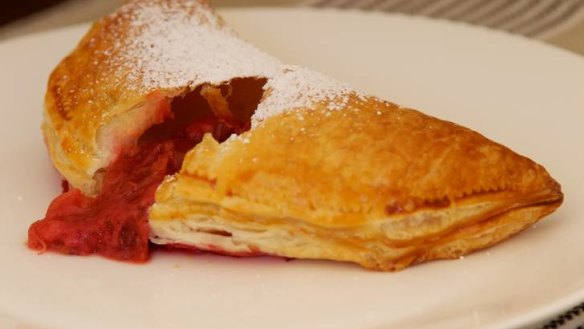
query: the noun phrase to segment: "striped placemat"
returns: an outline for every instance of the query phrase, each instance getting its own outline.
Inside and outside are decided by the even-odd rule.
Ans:
[[[546,42],[584,55],[584,0],[251,0],[247,1],[235,0],[208,0],[218,7],[281,6],[304,6],[350,8],[402,13],[414,15],[422,15],[476,24],[540,39]],[[25,34],[71,24],[93,20],[119,6],[125,0],[67,0],[45,12],[34,15],[0,28],[0,40]]]
[[[394,12],[448,19],[456,21],[462,21],[473,24],[485,26],[537,38],[559,29],[564,29],[584,19],[584,0],[451,0],[314,0],[311,5],[321,7],[357,8],[380,11]]]
[[[565,313],[550,321],[541,327],[541,329],[584,329],[584,302]]]
[[[356,8],[368,10],[391,12],[445,19],[479,25],[543,40],[547,42],[584,55],[584,0],[307,0],[305,4],[318,7]]]

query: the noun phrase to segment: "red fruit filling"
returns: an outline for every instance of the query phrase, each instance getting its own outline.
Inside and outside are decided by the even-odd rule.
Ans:
[[[52,201],[43,219],[37,221],[30,226],[28,234],[28,247],[41,251],[49,250],[67,254],[82,255],[99,254],[109,258],[126,261],[143,262],[149,258],[149,242],[148,209],[153,204],[155,191],[166,175],[175,173],[180,169],[185,153],[194,147],[207,132],[221,143],[232,134],[239,134],[249,129],[251,116],[262,95],[262,87],[266,80],[258,79],[236,79],[221,87],[204,86],[171,101],[172,114],[166,121],[150,128],[143,134],[132,148],[124,150],[111,165],[104,169],[100,194],[94,198],[83,195],[78,188],[64,188],[64,192]]]

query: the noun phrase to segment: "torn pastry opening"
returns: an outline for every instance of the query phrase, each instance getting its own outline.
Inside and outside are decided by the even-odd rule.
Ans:
[[[149,228],[147,220],[148,209],[154,203],[154,193],[166,175],[173,174],[180,169],[185,154],[201,141],[205,134],[210,134],[220,143],[233,134],[240,134],[250,129],[251,117],[263,96],[263,88],[266,78],[236,78],[220,85],[205,84],[172,99],[160,101],[159,107],[161,112],[169,103],[171,109],[163,123],[152,125],[129,147],[123,150],[111,164],[99,171],[101,192],[94,198],[83,195],[79,189],[73,188],[56,197],[49,207],[44,218],[30,226],[28,243],[29,247],[41,251],[52,250],[67,254],[85,255],[90,254],[100,254],[109,258],[142,262],[149,258],[148,246]]]

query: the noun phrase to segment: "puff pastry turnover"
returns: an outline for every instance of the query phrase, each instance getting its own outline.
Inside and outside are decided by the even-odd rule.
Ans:
[[[29,246],[40,250],[51,249],[74,254],[100,253],[118,259],[145,260],[148,256],[148,236],[153,243],[240,256],[267,255],[353,262],[375,270],[396,270],[431,259],[454,258],[492,245],[513,236],[556,209],[564,199],[560,187],[542,166],[471,130],[356,91],[346,85],[304,68],[284,65],[238,38],[203,1],[171,0],[131,1],[114,13],[95,24],[71,55],[62,61],[50,77],[43,130],[53,163],[73,187],[53,202],[45,219],[34,224],[29,231]]]

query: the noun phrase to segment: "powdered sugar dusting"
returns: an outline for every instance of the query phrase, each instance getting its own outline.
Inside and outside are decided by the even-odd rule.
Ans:
[[[264,53],[240,38],[211,10],[206,2],[201,0],[133,0],[120,8],[110,19],[119,21],[118,30],[106,31],[114,41],[113,48],[104,53],[112,70],[111,74],[122,79],[120,85],[142,93],[163,89],[176,89],[193,88],[203,84],[221,84],[236,78],[255,77],[266,79],[265,96],[252,117],[252,127],[256,126],[266,119],[289,110],[301,108],[309,108],[316,102],[326,101],[327,109],[332,111],[346,108],[352,87],[317,72],[298,66],[286,66],[273,57]]]
[[[267,93],[266,97],[259,105],[256,111],[252,117],[252,126],[256,126],[264,120],[289,110],[301,108],[309,108],[316,102],[327,102],[327,110],[339,110],[345,108],[349,100],[349,95],[353,89],[348,85],[333,79],[315,71],[305,68],[297,66],[282,66],[282,73],[270,79],[264,87]]]
[[[121,9],[121,14],[129,15],[129,31],[128,44],[124,45],[118,58],[121,68],[129,74],[125,78],[132,81],[134,87],[144,90],[180,88],[187,86],[196,86],[202,83],[220,84],[236,77],[272,77],[281,65],[278,60],[262,52],[237,36],[204,4],[198,1],[163,1],[151,0],[131,2]]]

